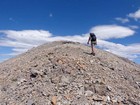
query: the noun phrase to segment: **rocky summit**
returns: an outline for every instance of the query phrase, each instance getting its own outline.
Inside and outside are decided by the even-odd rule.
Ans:
[[[90,54],[90,50],[91,51],[90,47],[79,43],[74,42],[62,41],[58,41],[56,42],[48,43],[32,49],[16,57],[6,61],[0,64],[0,105],[140,105],[140,66],[126,59],[105,51],[95,48],[96,55],[94,56]]]

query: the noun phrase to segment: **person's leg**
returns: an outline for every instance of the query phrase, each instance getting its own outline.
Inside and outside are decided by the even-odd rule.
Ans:
[[[94,46],[92,42],[91,45],[92,54],[95,55],[94,50]]]

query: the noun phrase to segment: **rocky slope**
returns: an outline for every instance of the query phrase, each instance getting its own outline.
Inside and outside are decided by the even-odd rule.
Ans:
[[[134,63],[126,59],[117,56],[108,52],[103,51],[96,48],[96,56],[90,55],[90,47],[77,43],[72,42],[58,41],[60,42],[55,42],[47,44],[42,45],[36,48],[31,49],[27,52],[0,64],[0,105],[140,105],[140,67]]]

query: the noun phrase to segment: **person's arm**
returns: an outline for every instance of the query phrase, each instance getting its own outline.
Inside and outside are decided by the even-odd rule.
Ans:
[[[87,43],[88,45],[90,40],[90,35]]]

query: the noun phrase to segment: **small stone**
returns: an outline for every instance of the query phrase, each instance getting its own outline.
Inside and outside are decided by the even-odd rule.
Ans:
[[[22,78],[16,83],[20,84],[24,82],[27,82],[27,80],[23,78]]]
[[[93,95],[93,92],[89,90],[88,89],[85,93],[85,96],[89,97]]]
[[[38,74],[39,73],[31,73],[30,76],[32,78],[36,78]]]
[[[116,70],[112,67],[110,67],[111,70]]]
[[[94,101],[103,101],[104,100],[102,96],[96,95],[95,95],[92,97]]]
[[[118,103],[116,102],[118,101],[116,97],[114,97],[110,100],[114,103]]]
[[[82,87],[76,92],[80,95],[83,95],[84,93],[84,87]]]
[[[86,105],[88,103],[88,99],[84,96],[80,96],[82,97],[78,97],[78,99],[74,100],[72,104],[73,105]]]
[[[111,98],[109,96],[105,97],[107,98],[107,102],[110,102]]]
[[[136,83],[139,87],[140,89],[140,82],[136,82]]]
[[[105,81],[101,79],[97,78],[99,79],[94,80],[93,83],[100,84],[105,84]]]
[[[42,96],[46,96],[48,95],[44,92],[40,92],[42,93]]]
[[[60,64],[63,64],[63,60],[59,59],[56,61]]]
[[[42,74],[42,72],[38,70],[31,70],[30,78],[31,77],[32,78],[36,78],[37,76]]]
[[[70,94],[66,94],[65,97],[67,100],[71,100],[73,96]]]
[[[61,79],[62,83],[70,83],[70,77],[68,76],[62,76]]]
[[[52,105],[56,105],[57,101],[57,97],[55,96],[53,96],[51,101]]]
[[[95,93],[100,94],[98,95],[105,96],[106,95],[107,89],[105,85],[97,84],[95,86]]]
[[[31,70],[30,78],[31,77],[32,78],[36,78],[40,73],[41,75],[41,72],[37,70]]]
[[[90,63],[93,63],[95,61],[91,60],[90,59]]]
[[[28,100],[27,103],[27,105],[34,105],[36,104],[32,101],[34,100]]]
[[[2,96],[3,93],[0,89],[0,95]],[[0,103],[0,105],[1,105],[1,104]]]
[[[94,104],[92,105],[104,105],[102,103],[98,102],[94,102]]]
[[[35,63],[34,63],[30,66],[33,67],[37,67],[39,65]],[[36,56],[35,59],[37,58]],[[29,69],[31,69],[30,67]]]
[[[59,77],[53,77],[51,80],[51,82],[56,84],[60,82]]]
[[[112,89],[112,87],[111,86],[107,86],[107,90],[111,91]]]

